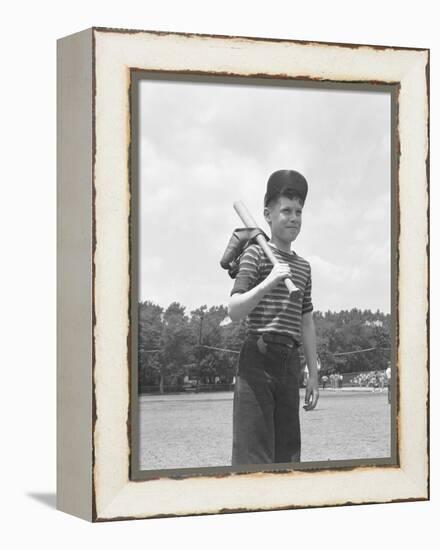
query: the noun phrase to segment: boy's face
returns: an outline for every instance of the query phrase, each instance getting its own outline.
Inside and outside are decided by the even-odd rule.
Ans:
[[[270,206],[264,209],[264,216],[271,228],[272,236],[285,243],[291,243],[296,239],[301,229],[302,217],[302,206],[300,200],[296,198],[291,199],[282,196]]]

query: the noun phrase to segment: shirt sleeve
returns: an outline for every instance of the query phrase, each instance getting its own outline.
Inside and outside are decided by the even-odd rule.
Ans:
[[[240,260],[238,273],[234,285],[230,294],[231,296],[236,293],[242,293],[246,292],[252,288],[257,284],[259,273],[259,256],[257,246],[250,245],[244,252]]]
[[[312,311],[313,311],[313,305],[311,295],[312,286],[311,275],[311,269],[309,272],[309,277],[307,281],[303,297],[302,309],[302,313],[303,315]]]

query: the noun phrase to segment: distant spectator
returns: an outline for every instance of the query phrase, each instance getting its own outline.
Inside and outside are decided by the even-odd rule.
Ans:
[[[306,369],[303,370],[302,382],[302,386],[305,387],[307,386],[308,376],[308,370]]]
[[[385,372],[387,388],[388,390],[388,402],[390,405],[391,401],[391,364],[392,363],[388,362],[388,366]]]
[[[329,379],[328,380],[328,376],[324,375],[324,377],[323,375],[321,379],[322,385],[322,389],[324,390],[327,383]]]

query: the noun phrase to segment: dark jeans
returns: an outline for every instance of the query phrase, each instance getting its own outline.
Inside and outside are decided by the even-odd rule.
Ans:
[[[239,358],[238,373],[234,390],[233,415],[233,440],[232,465],[299,462],[301,444],[299,414],[299,391],[300,359],[296,346],[290,347],[276,343],[266,343],[266,350],[263,354],[257,345],[257,337],[249,336],[244,342]]]

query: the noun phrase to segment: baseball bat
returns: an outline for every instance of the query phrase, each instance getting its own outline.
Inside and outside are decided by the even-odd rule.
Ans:
[[[237,201],[232,205],[246,227],[258,227],[253,217],[250,213],[245,205],[242,201]],[[279,262],[270,248],[266,240],[263,235],[258,235],[256,238],[257,243],[261,246],[265,254],[270,261],[275,267]],[[288,290],[290,295],[295,292],[299,290],[290,278],[285,278],[284,282]]]

